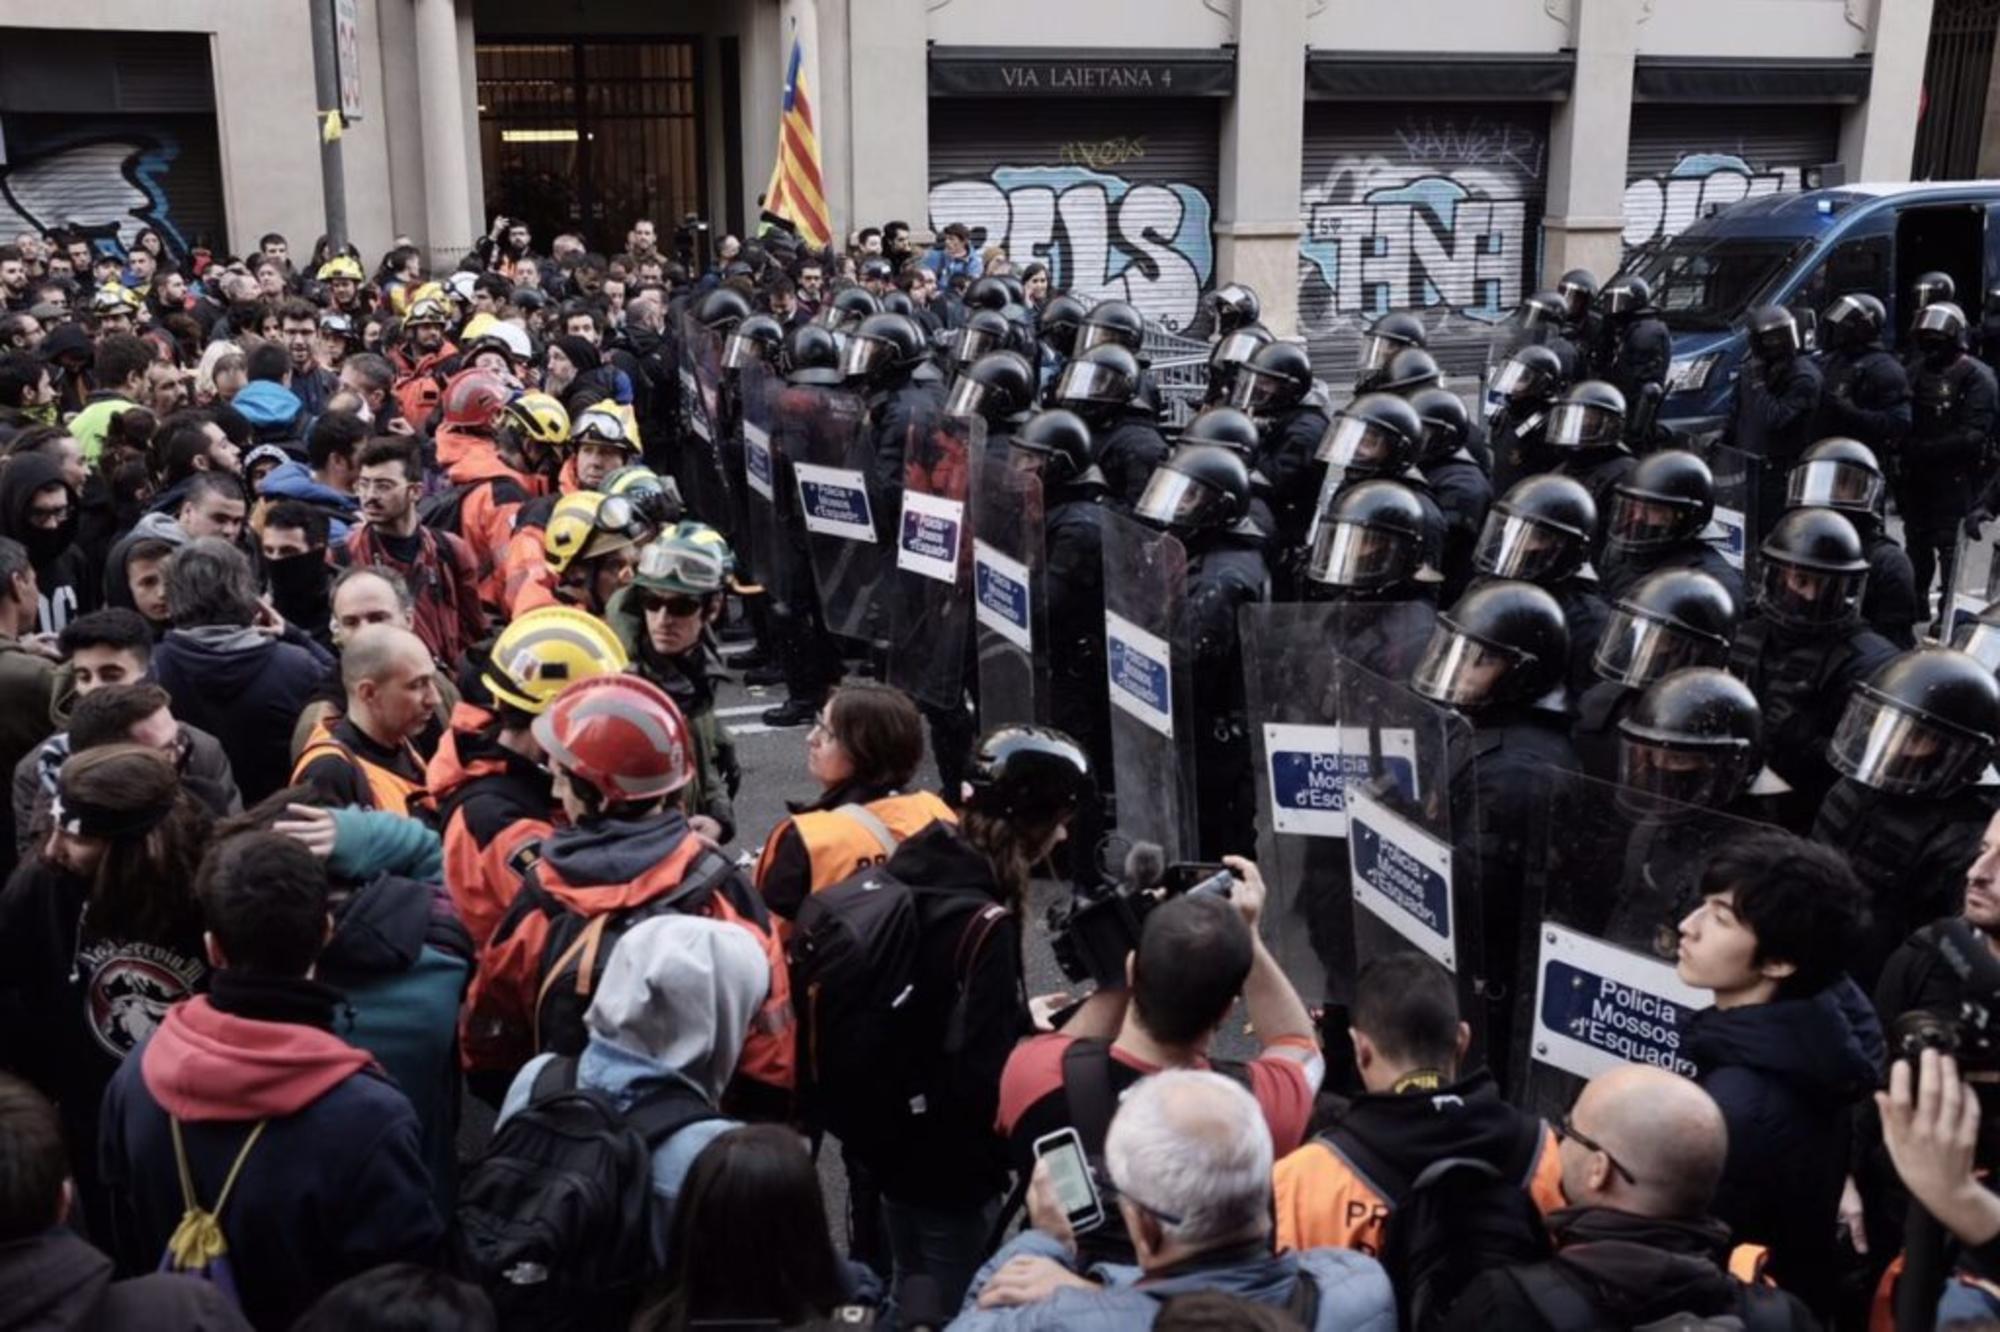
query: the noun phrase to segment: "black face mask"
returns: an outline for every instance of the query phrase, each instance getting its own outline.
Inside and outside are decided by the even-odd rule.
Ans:
[[[322,551],[309,551],[303,554],[266,562],[266,569],[274,602],[286,621],[310,628],[323,623],[330,608],[329,590],[332,571]]]

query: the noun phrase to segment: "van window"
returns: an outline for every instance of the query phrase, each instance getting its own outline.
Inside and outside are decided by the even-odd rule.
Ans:
[[[1814,244],[1810,238],[1794,240],[1682,236],[1666,246],[1640,267],[1640,274],[1653,285],[1655,303],[1668,327],[1675,331],[1725,329],[1785,271],[1802,249]]]
[[[1891,246],[1889,237],[1878,235],[1852,239],[1837,246],[1809,275],[1789,304],[1795,307],[1823,311],[1835,298],[1850,293],[1868,293],[1889,303],[1891,278]]]

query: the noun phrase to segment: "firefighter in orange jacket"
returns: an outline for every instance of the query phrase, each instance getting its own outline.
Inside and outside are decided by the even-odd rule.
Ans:
[[[794,1048],[789,983],[782,946],[756,893],[726,857],[691,832],[678,797],[693,775],[687,726],[667,694],[636,676],[612,673],[567,688],[530,728],[554,775],[554,791],[571,824],[547,836],[513,903],[480,953],[476,977],[468,994],[461,1030],[466,1067],[476,1074],[511,1073],[536,1052],[579,1053],[584,1040],[583,1016],[618,938],[638,921],[674,910],[736,924],[755,936],[771,964],[772,988],[751,1028],[730,1100],[738,1114],[783,1114],[794,1082]]]
[[[549,492],[569,433],[569,417],[559,402],[543,392],[518,393],[492,372],[481,369],[460,372],[446,385],[441,403],[442,420],[436,435],[436,455],[451,488],[427,503],[427,524],[456,534],[466,542],[477,562],[481,601],[496,611],[503,607],[504,579],[502,568],[518,510],[533,498]]]
[[[563,465],[553,490],[519,507],[512,517],[512,533],[499,559],[497,574],[500,598],[508,614],[518,616],[538,606],[560,604],[565,600],[559,589],[561,573],[555,554],[545,546],[545,535],[558,508],[565,499],[582,492],[613,493],[611,479],[634,472],[640,452],[639,436],[622,409],[609,402],[596,404],[580,413],[570,427],[571,455]],[[636,495],[627,497],[656,528],[666,522],[646,511]]]
[[[431,415],[439,404],[443,378],[455,363],[458,352],[445,333],[452,316],[441,288],[428,283],[426,289],[414,297],[404,321],[407,343],[388,352],[397,373],[392,391],[402,415],[419,433],[428,429]]]

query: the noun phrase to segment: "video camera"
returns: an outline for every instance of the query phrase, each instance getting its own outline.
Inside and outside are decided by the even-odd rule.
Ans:
[[[2000,964],[1982,938],[1963,918],[1953,918],[1937,928],[1931,942],[1957,982],[1962,993],[1956,1003],[1907,1011],[1895,1018],[1890,1031],[1891,1056],[1908,1060],[1914,1073],[1922,1051],[1929,1048],[1954,1057],[1961,1072],[2000,1072]]]
[[[675,257],[694,275],[699,274],[706,266],[710,257],[709,244],[710,224],[696,213],[690,211],[675,228],[673,241]]]
[[[1167,862],[1162,846],[1137,841],[1126,854],[1122,878],[1092,892],[1080,892],[1049,907],[1047,920],[1054,956],[1061,970],[1073,982],[1091,981],[1100,987],[1120,988],[1126,984],[1125,959],[1137,947],[1144,924],[1151,911],[1169,898],[1183,895],[1228,897],[1236,875],[1224,865],[1193,862]]]

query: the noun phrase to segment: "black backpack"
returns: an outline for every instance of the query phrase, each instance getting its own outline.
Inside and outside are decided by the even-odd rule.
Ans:
[[[1389,1204],[1379,1259],[1395,1287],[1399,1326],[1407,1332],[1428,1332],[1445,1326],[1451,1307],[1465,1287],[1489,1269],[1539,1263],[1552,1254],[1544,1220],[1527,1190],[1546,1132],[1540,1119],[1523,1117],[1520,1136],[1506,1171],[1474,1157],[1446,1157],[1431,1162],[1412,1180],[1353,1134],[1337,1125],[1321,1136],[1357,1169]]]
[[[1688,1310],[1632,1327],[1632,1332],[1791,1332],[1797,1328],[1817,1326],[1808,1318],[1802,1319],[1794,1300],[1777,1287],[1735,1282],[1737,1300],[1732,1310],[1703,1315]],[[1575,1281],[1559,1272],[1557,1263],[1543,1262],[1511,1271],[1508,1276],[1520,1289],[1544,1324],[1555,1332],[1593,1332],[1615,1322],[1602,1314]]]
[[[984,894],[916,888],[874,866],[804,899],[788,949],[798,1029],[797,1081],[800,1105],[809,1124],[834,1134],[864,1161],[893,1153],[907,1137],[907,1125],[924,1110],[928,1093],[963,1044],[967,979],[992,929],[1012,913]],[[946,1020],[942,1050],[926,1049],[921,1003],[913,1003],[922,938],[937,928],[955,930],[957,993]]]
[[[653,1271],[653,1238],[671,1219],[656,1214],[651,1172],[653,1150],[686,1126],[723,1117],[694,1087],[675,1078],[621,1114],[603,1094],[576,1086],[576,1060],[557,1056],[534,1079],[529,1104],[501,1125],[488,1148],[462,1179],[450,1242],[454,1270],[485,1288],[500,1316],[500,1328],[545,1331],[626,1326]]]
[[[423,497],[418,503],[418,516],[420,524],[435,531],[441,531],[462,536],[462,515],[464,500],[474,486],[488,483],[486,478],[472,482],[452,485]]]

